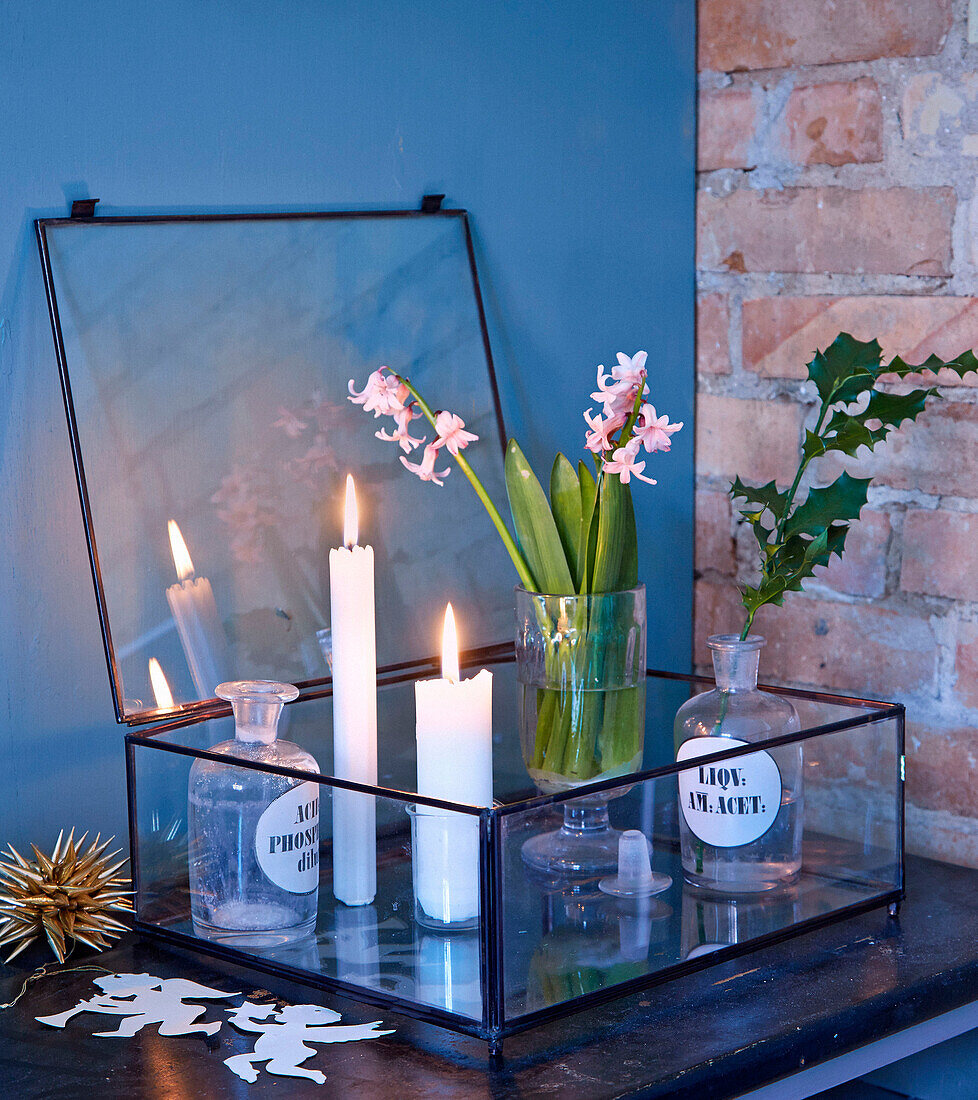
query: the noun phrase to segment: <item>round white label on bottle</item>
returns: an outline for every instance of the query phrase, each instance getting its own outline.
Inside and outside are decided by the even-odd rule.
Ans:
[[[274,800],[261,814],[256,828],[255,843],[257,858],[262,871],[276,885],[293,894],[309,894],[319,886],[319,785],[311,782],[302,782]]]
[[[678,778],[680,805],[687,825],[693,834],[705,843],[717,847],[739,847],[757,840],[770,828],[777,816],[782,799],[782,777],[776,762],[765,750],[743,756],[692,768],[680,773]],[[681,745],[676,758],[680,762],[746,745],[744,741],[730,737],[693,737]]]

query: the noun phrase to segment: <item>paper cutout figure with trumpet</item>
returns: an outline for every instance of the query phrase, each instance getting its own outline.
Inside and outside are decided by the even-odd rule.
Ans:
[[[63,1028],[72,1017],[85,1012],[124,1016],[118,1030],[94,1033],[101,1037],[132,1037],[145,1026],[159,1023],[158,1033],[164,1037],[198,1033],[212,1035],[220,1029],[221,1021],[205,1024],[195,1023],[206,1010],[203,1006],[182,1003],[184,998],[208,1000],[226,1000],[242,995],[236,992],[224,992],[184,979],[162,979],[146,974],[117,974],[93,979],[104,994],[80,1002],[72,1009],[56,1015],[35,1018],[50,1027]]]
[[[238,1009],[229,1009],[231,1023],[240,1030],[259,1034],[252,1053],[235,1055],[224,1060],[226,1064],[237,1076],[252,1084],[260,1075],[255,1063],[266,1062],[265,1071],[277,1075],[305,1078],[320,1084],[325,1083],[326,1077],[321,1071],[304,1069],[299,1064],[317,1052],[308,1043],[335,1043],[377,1038],[393,1032],[379,1029],[381,1021],[356,1025],[335,1026],[341,1018],[339,1013],[317,1005],[288,1005],[277,1012],[274,1004],[258,1005],[245,1001]]]

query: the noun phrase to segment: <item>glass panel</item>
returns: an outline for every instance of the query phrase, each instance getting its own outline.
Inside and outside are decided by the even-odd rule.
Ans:
[[[196,781],[195,760],[141,743],[134,749],[137,792],[138,911],[141,921],[190,936],[216,941],[243,953],[317,976],[334,978],[369,991],[448,1012],[471,1022],[484,1018],[479,961],[478,907],[473,928],[447,932],[431,930],[417,922],[413,872],[423,876],[430,872],[431,852],[413,843],[407,802],[377,796],[377,894],[372,904],[346,906],[334,899],[331,836],[333,798],[342,793],[325,784],[311,784],[317,796],[321,837],[317,875],[307,845],[286,852],[281,865],[265,873],[292,875],[283,879],[294,892],[263,892],[267,878],[243,895],[238,879],[248,880],[258,842],[234,848],[236,832],[220,829],[220,801],[214,798],[206,833],[187,817],[188,790]],[[222,778],[242,789],[264,779],[290,782],[227,764]],[[478,819],[452,813],[443,819],[456,831],[478,830]],[[297,910],[296,922],[310,914],[305,932],[300,925],[283,928],[282,897]],[[259,933],[253,924],[241,931],[254,909],[260,907],[267,918]],[[472,880],[478,906],[479,857],[464,870]],[[259,830],[260,836],[278,849],[280,837]],[[298,882],[296,876],[312,873],[310,882]]]
[[[462,220],[459,216],[374,217],[64,225],[47,227],[49,248],[113,646],[127,716],[154,708],[148,660],[158,658],[177,703],[211,696],[218,680],[260,677],[300,683],[328,675],[321,632],[329,626],[328,549],[341,544],[343,483],[348,470],[357,478],[362,543],[375,547],[379,663],[383,665],[436,652],[441,610],[449,598],[456,605],[465,647],[510,637],[512,568],[482,507],[458,470],[440,488],[419,481],[400,466],[397,447],[374,438],[379,422],[346,400],[348,379],[363,380],[383,363],[409,374],[437,406],[455,409],[482,441],[471,457],[493,498],[504,497],[501,444]],[[177,521],[197,578],[178,586],[167,521]]]
[[[678,785],[675,775],[615,787],[607,801],[611,824],[618,830],[635,829],[652,841],[651,869],[672,878],[671,885],[653,897],[637,898],[614,896],[599,888],[603,876],[564,879],[539,875],[523,860],[523,846],[573,819],[575,812],[593,815],[595,796],[506,814],[502,819],[505,1018],[508,1024],[521,1017],[636,978],[661,972],[724,947],[749,943],[807,920],[880,896],[900,886],[899,777],[898,719],[894,717],[831,734],[816,735],[803,741],[804,779],[801,871],[784,885],[756,892],[711,892],[685,883],[680,849]],[[777,844],[776,824],[757,843]],[[717,810],[718,789],[711,797],[711,809]],[[724,762],[736,767],[737,757]]]
[[[875,718],[867,706],[822,702],[814,694],[795,700],[806,721],[856,719],[862,724],[826,734],[814,728],[793,745],[770,750],[770,759],[799,759],[803,777],[750,842],[750,853],[717,839],[699,845],[681,830],[680,798],[691,797],[675,772],[647,780],[628,777],[602,793],[589,792],[563,802],[535,798],[520,755],[515,715],[516,683],[513,662],[494,663],[494,793],[500,806],[501,924],[506,1023],[639,977],[667,976],[672,968],[725,947],[753,943],[805,921],[883,897],[900,886],[900,717]],[[411,816],[412,795],[375,797],[378,895],[370,906],[344,906],[333,899],[332,827],[335,796],[328,784],[317,783],[321,832],[314,934],[287,944],[234,945],[245,955],[258,955],[476,1021],[483,1017],[476,920],[481,867],[475,844],[477,817],[457,814]],[[198,894],[203,854],[235,830],[212,828],[202,849],[187,811],[193,759],[165,750],[167,742],[195,751],[232,736],[231,719],[218,719],[139,739],[135,752],[140,919],[194,935],[188,857],[195,861]],[[615,831],[635,830],[653,842],[650,869],[673,879],[656,895],[637,899],[601,890],[601,880],[616,877],[613,866],[590,876],[544,875],[528,867],[523,849],[550,831],[601,824],[602,814]],[[754,744],[721,761],[704,756],[680,774],[695,777],[694,808],[720,820],[757,812],[742,778],[768,752]],[[381,784],[411,792],[415,778],[413,682],[401,682],[380,689],[379,758]],[[745,891],[728,873],[722,894],[687,885],[683,869],[702,873],[719,847],[770,877],[786,865],[773,848],[798,833],[801,871],[768,888]],[[325,773],[332,767],[330,699],[288,705],[280,735],[311,753]],[[647,758],[666,760],[673,712],[699,684],[650,676]],[[224,766],[245,790],[261,774],[230,764]],[[299,874],[316,863],[308,857]]]
[[[411,792],[417,788],[414,681],[408,681],[382,685],[378,692],[378,784],[392,789]],[[493,675],[493,787],[497,801],[511,800],[534,793],[522,761],[516,719],[516,687],[514,666],[511,662],[487,664]],[[278,728],[280,738],[296,743],[314,756],[322,774],[333,774],[332,697],[325,697],[302,700],[284,707]],[[206,720],[151,736],[154,740],[196,749],[206,749],[234,737],[234,723],[231,717]],[[476,674],[478,668],[463,666],[462,675],[466,679]]]
[[[515,663],[510,660],[485,663],[493,675],[493,791],[495,803],[509,805],[536,795],[523,760],[518,733],[518,689]],[[378,782],[382,786],[406,792],[416,789],[415,692],[413,679],[381,685],[378,694]],[[646,722],[642,770],[674,766],[673,721],[677,709],[690,697],[712,686],[712,681],[673,679],[652,675],[647,678]],[[323,774],[332,774],[332,699],[328,696],[316,699],[305,699],[285,707],[279,725],[279,736],[295,742],[313,754]],[[203,750],[234,736],[231,717],[208,720],[154,736],[157,740]],[[858,718],[872,708],[823,702],[815,698],[793,698],[803,730],[819,728],[820,724]],[[482,664],[463,665],[463,676],[474,676]]]

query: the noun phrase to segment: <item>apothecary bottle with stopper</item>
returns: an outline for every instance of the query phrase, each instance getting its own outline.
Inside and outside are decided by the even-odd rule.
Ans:
[[[191,767],[189,782],[189,860],[192,919],[196,935],[241,946],[273,945],[291,942],[313,932],[317,918],[319,871],[319,785],[228,763],[199,759]],[[253,680],[222,683],[215,695],[232,703],[236,737],[212,747],[211,752],[243,760],[315,772],[320,770],[314,757],[295,744],[276,739],[283,704],[297,698],[298,690],[292,685],[270,681]]]
[[[751,893],[775,888],[794,881],[802,867],[803,799],[803,757],[801,744],[788,744],[710,764],[694,764],[698,757],[768,740],[800,729],[798,713],[788,698],[761,690],[757,686],[759,653],[765,642],[761,636],[714,635],[707,640],[713,658],[716,687],[685,702],[675,719],[676,760],[693,762],[693,766],[679,775],[679,824],[684,877],[691,885],[722,893]]]

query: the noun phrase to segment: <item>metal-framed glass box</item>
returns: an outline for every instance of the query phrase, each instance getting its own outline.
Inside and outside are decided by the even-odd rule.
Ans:
[[[391,787],[366,787],[314,773],[278,771],[318,785],[324,823],[334,790],[349,789],[372,794],[377,804],[378,893],[373,906],[348,907],[334,900],[331,885],[331,837],[322,837],[317,935],[301,944],[238,948],[195,937],[190,915],[185,812],[188,774],[194,759],[209,758],[208,746],[228,736],[227,719],[168,725],[126,736],[138,931],[319,986],[485,1039],[497,1051],[505,1036],[598,1002],[660,983],[771,942],[877,906],[896,906],[903,893],[903,707],[796,691],[787,692],[801,716],[801,730],[764,743],[766,748],[792,743],[802,745],[805,771],[803,869],[795,883],[767,894],[716,895],[685,885],[679,860],[678,777],[685,766],[671,762],[671,719],[685,699],[713,682],[650,672],[646,761],[655,765],[633,775],[553,796],[537,796],[516,764],[500,752],[494,775],[495,804],[490,808],[439,802],[414,794],[409,760]],[[600,790],[610,797],[611,822],[616,829],[639,829],[653,841],[653,869],[672,875],[672,887],[655,898],[619,899],[600,892],[597,877],[559,880],[540,877],[520,857],[525,840],[560,823],[565,802],[581,803]],[[415,921],[412,840],[408,809],[418,803],[479,820],[480,911],[477,929],[458,932],[433,931]],[[381,753],[413,734],[413,680],[432,671],[419,666],[381,685]],[[290,735],[323,762],[330,760],[331,700],[328,695],[293,709]],[[515,665],[502,647],[469,661],[494,672],[496,701],[516,697]],[[758,750],[757,744],[697,758],[698,767],[730,765]],[[496,737],[503,741],[517,736],[504,712]]]
[[[479,473],[493,496],[503,496],[503,428],[467,217],[427,199],[424,211],[121,218],[80,217],[39,221],[37,231],[116,714],[130,729],[125,738],[137,930],[483,1038],[497,1051],[506,1035],[875,906],[896,906],[903,892],[903,707],[790,690],[801,728],[766,744],[803,746],[805,805],[802,873],[783,889],[752,895],[714,895],[684,885],[679,858],[678,775],[671,723],[681,704],[713,681],[649,671],[642,771],[545,798],[530,783],[520,752],[512,635],[512,575],[486,515],[459,476],[437,491],[408,477],[347,396],[347,384],[387,361],[401,366],[480,435]],[[320,794],[319,907],[314,934],[296,942],[236,944],[196,935],[190,913],[187,791],[193,763],[215,759],[244,772],[264,771],[316,785]],[[347,469],[356,470],[366,532],[377,556],[379,782],[369,787],[333,777],[327,549],[340,544],[340,485]],[[462,666],[493,671],[493,806],[441,802],[416,794],[413,681],[435,675],[437,614],[447,598],[456,605],[467,644]],[[651,899],[606,896],[593,878],[546,879],[523,862],[521,845],[597,793],[607,799],[614,828],[639,829],[653,842],[653,869],[672,875],[672,887]],[[478,826],[477,917],[472,928],[440,932],[416,921],[412,815],[427,808]],[[316,757],[321,772],[296,771],[212,752],[233,731],[228,705],[213,696],[214,678],[290,680],[301,692],[284,712],[281,733]],[[330,803],[336,790],[358,791],[376,801],[377,895],[372,905],[347,906],[333,899]],[[179,627],[175,586],[204,586],[212,615],[206,662],[195,661]],[[165,549],[168,520],[178,519],[194,562],[187,580]],[[756,744],[698,758],[696,767],[734,767]],[[151,695],[149,659],[166,672],[168,693]]]

